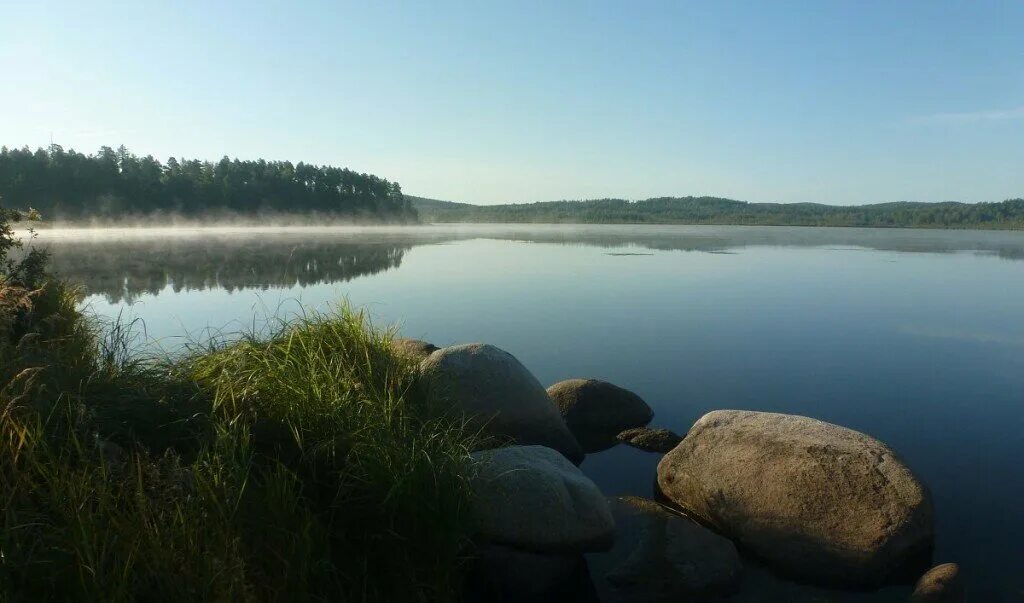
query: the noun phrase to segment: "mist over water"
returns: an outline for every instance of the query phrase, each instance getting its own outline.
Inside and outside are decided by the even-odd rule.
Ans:
[[[1018,461],[1024,441],[1024,232],[833,229],[762,227],[445,225],[417,227],[267,227],[44,230],[34,243],[50,249],[54,271],[85,286],[84,305],[104,317],[140,318],[147,335],[167,351],[210,334],[240,332],[269,317],[327,307],[343,298],[368,309],[380,325],[399,325],[403,333],[442,345],[482,340],[514,353],[546,385],[570,377],[600,377],[639,393],[656,411],[652,425],[684,432],[702,413],[722,407],[804,414],[861,430],[891,444],[932,489],[937,511],[936,562],[958,561],[969,579],[972,601],[1016,601],[1024,595],[1018,564],[1024,526],[1018,503],[1024,496],[1024,471]],[[657,456],[619,447],[588,457],[582,468],[609,494],[650,495]],[[757,584],[761,600],[816,596],[821,600],[904,601],[910,589],[898,586],[874,593],[833,593],[780,580],[750,561],[745,585]]]

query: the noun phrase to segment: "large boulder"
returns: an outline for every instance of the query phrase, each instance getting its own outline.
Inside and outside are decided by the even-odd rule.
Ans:
[[[638,427],[622,431],[616,436],[617,440],[630,446],[646,451],[664,454],[676,447],[683,438],[669,429],[660,428]]]
[[[623,548],[624,555],[606,576],[613,589],[615,600],[642,603],[688,601],[705,596],[723,595],[735,591],[738,586],[742,569],[741,559],[733,543],[690,519],[672,512],[655,502],[635,497],[624,497],[611,500],[611,505],[617,528],[616,552]]]
[[[536,444],[555,449],[577,464],[582,461],[584,454],[538,380],[511,354],[487,344],[464,344],[436,350],[421,362],[420,367],[429,396],[436,405],[463,413],[473,420],[484,436],[519,444]]]
[[[517,446],[473,452],[475,474],[473,480],[473,511],[480,540],[539,553],[567,553],[604,550],[612,545],[614,538],[614,522],[606,499],[596,485],[562,455],[544,446]]]
[[[546,391],[556,405],[569,429],[586,452],[594,452],[611,447],[616,443],[616,436],[625,429],[646,425],[654,417],[651,408],[636,394],[610,383],[593,379],[571,379],[551,385]]]
[[[946,563],[934,567],[923,575],[917,582],[910,599],[911,603],[964,603],[967,599],[965,586],[957,563]]]
[[[706,414],[693,425],[683,442],[659,461],[657,483],[661,493],[668,499],[736,540],[738,544],[786,573],[818,582],[873,586],[907,570],[930,552],[933,539],[933,511],[929,491],[888,446],[862,433],[807,417],[747,411],[721,410]]]

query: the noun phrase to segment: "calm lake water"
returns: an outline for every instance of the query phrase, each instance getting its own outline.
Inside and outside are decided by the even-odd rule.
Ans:
[[[171,352],[185,342],[262,326],[269,316],[284,316],[304,308],[326,309],[343,298],[368,309],[379,325],[399,324],[403,334],[439,344],[484,341],[514,353],[546,385],[571,377],[599,377],[635,391],[656,410],[654,424],[684,433],[701,414],[720,407],[803,414],[864,431],[892,445],[932,489],[937,512],[936,562],[955,561],[963,565],[973,601],[1024,601],[1024,464],[1024,233],[788,228],[650,226],[465,226],[418,228],[44,232],[38,241],[51,248],[55,270],[87,287],[86,305],[101,316],[140,319],[147,336]],[[609,494],[650,495],[658,456],[620,446],[588,457],[582,468]],[[794,585],[749,562],[739,600],[904,601],[910,588],[892,587],[872,593],[843,593]],[[591,559],[594,583],[602,587],[601,558]]]

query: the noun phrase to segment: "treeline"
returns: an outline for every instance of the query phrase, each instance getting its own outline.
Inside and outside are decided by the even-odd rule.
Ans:
[[[38,210],[45,220],[129,219],[173,212],[187,218],[227,215],[253,216],[261,214],[324,214],[342,219],[405,222],[416,222],[416,211],[404,197],[399,184],[373,175],[358,173],[348,169],[284,161],[222,159],[216,162],[171,157],[163,164],[152,156],[138,157],[122,146],[116,150],[105,146],[93,155],[87,155],[52,144],[48,149],[0,149],[0,197],[6,207],[22,209],[30,207]]]
[[[604,199],[584,201],[563,201],[482,206],[413,198],[413,203],[425,221],[436,222],[575,223],[625,223],[758,225],[865,227],[1024,229],[1024,199],[1012,199],[1001,202],[969,204],[954,202],[930,203],[899,202],[856,206],[837,206],[809,203],[753,203],[713,197],[663,197],[637,201],[618,199]]]

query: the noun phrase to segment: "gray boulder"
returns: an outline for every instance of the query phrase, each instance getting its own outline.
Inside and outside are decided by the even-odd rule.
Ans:
[[[634,497],[623,497],[610,501],[618,532],[616,550],[623,548],[629,553],[606,576],[612,586],[615,600],[630,602],[664,602],[687,601],[706,596],[720,595],[734,592],[738,586],[742,569],[741,559],[733,543],[688,518],[669,511],[659,504],[652,501]]]
[[[696,422],[682,442],[659,462],[657,483],[661,493],[669,500],[734,539],[738,544],[786,573],[814,581],[858,585],[876,585],[905,570],[930,551],[933,539],[933,511],[929,491],[888,446],[862,433],[806,417],[746,411],[724,410],[710,412]]]
[[[934,567],[923,575],[917,582],[910,599],[911,603],[964,603],[967,599],[965,586],[957,563],[946,563]]]
[[[554,384],[547,389],[547,393],[555,403],[569,429],[586,452],[596,452],[613,446],[616,442],[616,436],[625,429],[646,425],[653,418],[653,411],[640,397],[629,391],[607,382],[593,379],[571,379]]]
[[[420,361],[428,356],[433,352],[441,348],[433,344],[422,340],[406,338],[397,338],[392,340],[392,345],[395,351],[415,361]]]
[[[617,435],[616,439],[621,442],[644,451],[664,454],[676,447],[683,438],[670,430],[662,428],[639,427],[625,430]]]
[[[466,344],[444,348],[433,352],[420,363],[420,371],[424,378],[429,398],[440,407],[463,413],[472,420],[485,436],[518,444],[536,444],[555,449],[578,465],[584,457],[582,449],[569,431],[544,389],[534,376],[512,355],[491,345],[481,344]]]
[[[606,500],[596,485],[562,455],[544,446],[517,446],[473,452],[475,474],[473,480],[474,500],[473,511],[480,540],[539,553],[567,553],[604,550],[612,545],[614,538],[614,522]]]

